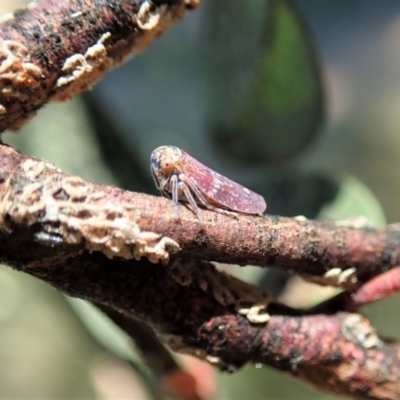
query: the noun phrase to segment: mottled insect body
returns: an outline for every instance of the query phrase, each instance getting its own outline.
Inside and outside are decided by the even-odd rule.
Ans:
[[[263,197],[236,183],[205,166],[182,150],[174,146],[161,146],[153,151],[150,158],[151,170],[156,186],[160,191],[163,196],[170,198],[173,202],[178,216],[179,216],[179,199],[189,203],[192,209],[199,218],[199,205],[211,210],[223,212],[225,210],[247,214],[260,214],[264,212],[266,208],[266,204]]]

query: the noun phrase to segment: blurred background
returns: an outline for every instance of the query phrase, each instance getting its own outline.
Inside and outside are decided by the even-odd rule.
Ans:
[[[268,213],[289,216],[304,215],[310,218],[342,219],[363,215],[376,225],[399,221],[400,164],[400,3],[396,0],[378,2],[374,0],[333,1],[309,0],[254,0],[247,2],[236,0],[204,0],[198,10],[190,13],[150,47],[107,75],[93,90],[65,103],[48,105],[17,134],[6,133],[3,138],[22,152],[34,155],[54,163],[65,171],[98,182],[141,192],[157,194],[149,169],[149,155],[155,147],[166,144],[179,146],[201,162],[263,195],[268,203]],[[83,302],[69,300],[41,282],[5,267],[0,268],[0,398],[127,399],[152,399],[160,397],[147,369],[142,365],[135,349],[129,346],[129,340],[110,323]],[[194,359],[186,358],[181,360],[197,377],[206,399],[334,399],[286,375],[258,365],[250,365],[231,375],[220,373]],[[279,300],[294,306],[309,306],[333,294],[333,289],[313,286],[279,272],[237,267],[239,277],[269,288]],[[369,307],[365,311],[383,335],[398,336],[399,328],[397,313],[400,299],[396,296]],[[13,11],[17,6],[17,0],[3,0],[0,4],[0,13]]]

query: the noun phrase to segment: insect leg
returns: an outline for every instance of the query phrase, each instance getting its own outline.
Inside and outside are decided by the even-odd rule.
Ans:
[[[185,175],[184,174],[180,174],[179,178],[181,182],[184,182],[187,186],[193,193],[201,204],[206,208],[210,208],[210,204],[209,203],[202,194],[197,187],[192,181],[192,180]]]
[[[170,179],[171,189],[172,199],[175,211],[176,214],[178,219],[180,219],[179,209],[178,194],[178,189],[179,185],[178,180],[178,176],[176,175],[172,175],[172,176]]]
[[[195,200],[191,192],[189,187],[186,182],[182,181],[178,183],[179,188],[182,190],[193,211],[199,220],[202,225],[203,221],[199,213],[199,209]]]
[[[183,182],[185,182],[190,189],[202,205],[206,208],[212,211],[216,211],[220,213],[228,215],[237,218],[237,214],[228,210],[223,209],[219,207],[216,207],[207,200],[203,195],[198,188],[192,181],[190,178],[183,174],[179,174],[179,179]]]

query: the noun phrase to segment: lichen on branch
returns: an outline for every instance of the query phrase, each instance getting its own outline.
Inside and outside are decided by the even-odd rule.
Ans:
[[[89,88],[103,76],[108,70],[124,61],[128,57],[148,46],[167,29],[181,18],[187,10],[195,8],[200,0],[155,1],[149,0],[110,0],[102,2],[91,0],[82,1],[76,0],[61,1],[39,0],[29,4],[26,8],[7,14],[0,19],[0,133],[6,129],[17,130],[35,114],[36,110],[50,100],[63,101]]]
[[[360,306],[380,297],[385,286],[392,293],[400,287],[400,227],[396,225],[380,228],[343,223],[310,221],[304,218],[258,217],[239,215],[235,217],[205,210],[200,211],[203,223],[189,210],[182,206],[179,221],[169,200],[96,184],[65,174],[52,164],[19,153],[0,143],[0,262],[43,280],[66,294],[88,300],[115,313],[122,325],[137,318],[142,319],[173,349],[193,353],[231,372],[247,362],[259,362],[288,372],[324,389],[356,398],[397,399],[400,395],[399,344],[380,337],[367,319],[353,312]],[[14,14],[9,14],[0,21],[0,130],[17,129],[49,100],[65,100],[90,87],[109,69],[148,45],[186,12],[197,5],[199,0],[152,0],[65,1],[41,0]],[[336,285],[349,290],[336,298],[336,307],[328,314],[328,306],[307,310],[294,310],[270,301],[268,293],[218,270],[211,261],[282,268],[322,284]],[[384,280],[369,280],[387,270]]]
[[[135,205],[121,202],[117,205],[110,202],[105,192],[93,189],[90,184],[78,177],[64,175],[52,165],[43,161],[27,158],[21,163],[17,173],[4,182],[3,189],[3,195],[0,207],[0,223],[3,230],[12,230],[14,226],[24,227],[28,230],[32,229],[33,238],[39,243],[53,245],[59,243],[78,245],[90,252],[99,251],[110,258],[116,256],[126,259],[147,257],[151,262],[168,261],[171,253],[176,253],[180,248],[177,242],[165,236],[152,232],[142,231],[135,219]]]

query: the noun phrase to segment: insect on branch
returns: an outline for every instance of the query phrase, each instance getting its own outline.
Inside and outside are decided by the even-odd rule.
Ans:
[[[398,253],[399,227],[357,229],[328,223],[267,216],[263,217],[242,215],[235,219],[217,212],[201,210],[204,222],[202,230],[196,215],[183,207],[178,222],[171,200],[129,192],[88,182],[64,174],[53,166],[28,156],[23,156],[5,145],[0,145],[0,253],[2,262],[39,278],[70,295],[90,300],[144,320],[153,326],[174,349],[194,347],[197,354],[209,355],[224,368],[235,368],[246,362],[260,362],[285,370],[296,361],[296,371],[305,379],[321,387],[349,394],[360,389],[349,384],[349,376],[342,376],[338,356],[340,349],[350,345],[356,350],[345,354],[339,360],[360,367],[353,370],[362,376],[362,386],[374,389],[375,377],[383,378],[392,383],[399,368],[396,346],[387,343],[378,337],[366,319],[345,312],[333,315],[293,316],[268,308],[270,318],[266,324],[253,323],[227,298],[236,291],[230,278],[217,288],[212,286],[213,276],[206,282],[200,277],[184,284],[178,282],[161,263],[155,265],[145,261],[146,257],[154,261],[181,258],[184,267],[200,259],[216,260],[229,262],[253,260],[262,266],[274,260],[277,267],[281,266],[319,277],[324,276],[324,266],[355,265],[358,283],[364,281],[378,270],[394,267],[398,259],[385,257],[385,252]],[[317,358],[326,368],[322,375],[335,377],[330,383],[312,373]],[[310,245],[308,233],[312,231],[321,238],[320,248]],[[389,375],[377,361],[384,356],[391,367]],[[323,352],[318,355],[312,353],[308,345],[311,339]],[[288,348],[282,348],[277,338],[286,337],[292,345]],[[373,375],[361,370],[366,362],[373,366]],[[348,354],[358,354],[362,351],[362,359],[348,359]],[[201,275],[206,265],[195,265],[195,271]],[[339,237],[343,245],[339,250],[335,243]],[[295,230],[297,241],[288,243]],[[306,340],[296,342],[301,332]],[[295,356],[303,353],[302,360]]]
[[[67,294],[88,300],[117,312],[125,318],[142,318],[175,350],[188,349],[228,370],[233,370],[247,362],[259,362],[287,371],[322,388],[358,398],[400,398],[399,345],[379,337],[367,319],[345,310],[331,314],[293,315],[274,305],[267,305],[267,296],[259,289],[219,272],[208,261],[278,267],[326,284],[335,284],[355,293],[353,305],[357,306],[379,297],[378,288],[398,289],[400,257],[400,226],[393,225],[386,228],[356,227],[330,222],[316,222],[302,219],[254,215],[264,212],[266,205],[262,197],[211,170],[181,150],[171,146],[156,148],[151,157],[152,173],[157,187],[169,200],[95,184],[65,174],[46,162],[20,154],[0,143],[0,261],[45,281]],[[199,0],[153,1],[111,0],[104,2],[70,0],[66,1],[40,0],[25,9],[0,21],[0,84],[7,89],[0,92],[0,129],[18,129],[48,100],[63,101],[88,88],[108,70],[131,54],[145,47],[186,12],[198,4]],[[389,269],[382,284],[370,279]],[[170,271],[177,266],[192,268],[190,276],[181,271]],[[179,206],[181,200],[189,202],[190,210]],[[231,218],[226,212],[237,212],[237,218]],[[240,304],[245,296],[249,304]],[[265,307],[269,313],[257,313]]]
[[[161,146],[153,151],[150,158],[151,171],[157,188],[163,196],[172,199],[177,216],[179,221],[179,200],[187,201],[199,220],[203,223],[199,209],[198,204],[207,209],[214,211],[225,213],[261,214],[265,211],[267,206],[263,197],[219,174],[201,163],[182,150],[174,146]]]

